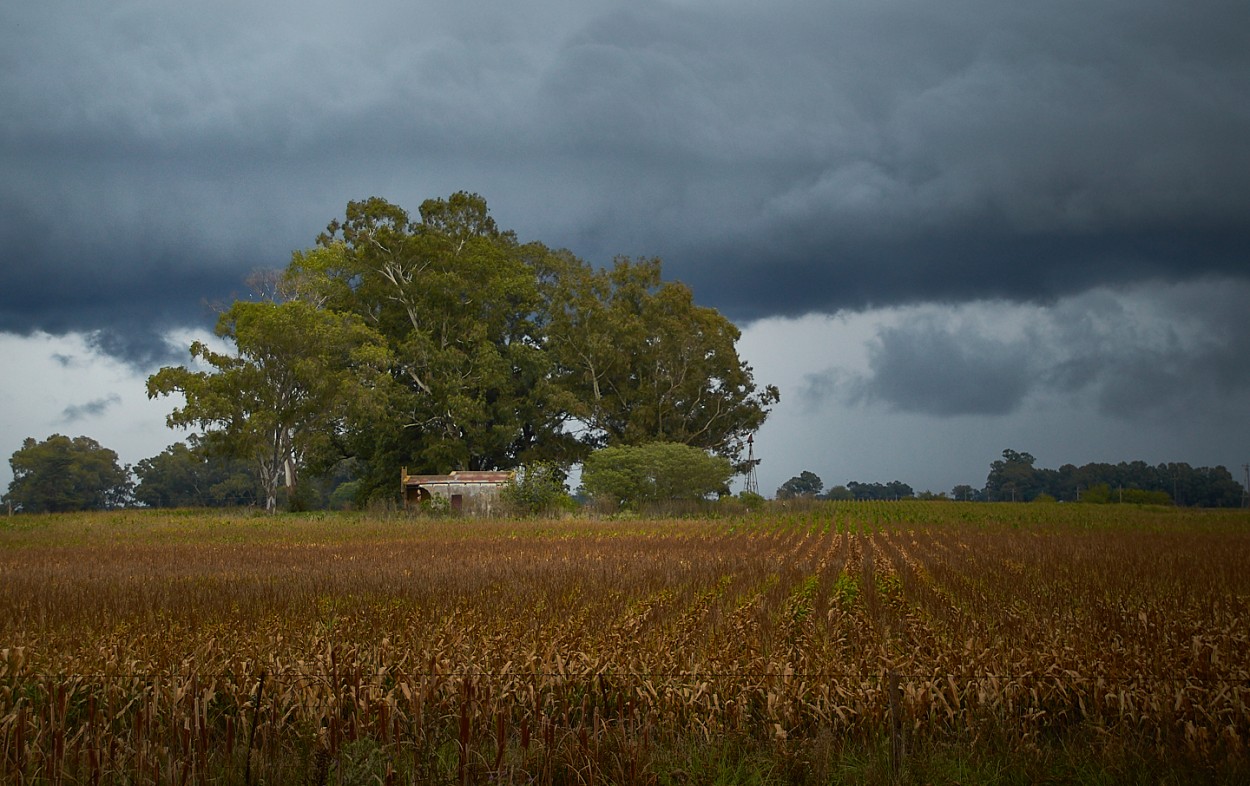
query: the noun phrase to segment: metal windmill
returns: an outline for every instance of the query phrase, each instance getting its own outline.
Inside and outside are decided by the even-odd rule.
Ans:
[[[756,468],[760,461],[754,457],[753,446],[753,435],[748,435],[748,455],[746,466],[745,492],[758,495],[759,494]]]
[[[1245,483],[1243,487],[1242,504],[1243,507],[1250,507],[1250,463],[1241,465],[1244,473],[1245,473]]]

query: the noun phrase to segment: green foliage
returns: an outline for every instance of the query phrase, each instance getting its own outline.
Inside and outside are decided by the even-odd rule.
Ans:
[[[1089,504],[1107,504],[1112,501],[1110,485],[1104,483],[1098,483],[1082,491],[1080,495],[1079,501]]]
[[[1171,496],[1166,492],[1159,490],[1125,489],[1121,489],[1121,500],[1123,503],[1140,504],[1163,505],[1168,505],[1172,504]]]
[[[205,441],[192,437],[190,446],[180,441],[168,447],[159,455],[141,460],[134,468],[139,481],[134,491],[135,501],[148,507],[208,507],[253,505],[258,502],[258,482],[246,462],[211,453]]]
[[[632,507],[648,503],[671,500],[705,500],[710,494],[728,494],[728,482],[734,470],[728,458],[710,454],[698,448],[678,443],[657,442],[634,446],[619,446],[600,449],[589,456],[583,466],[582,483],[586,493],[599,500]]]
[[[355,480],[339,484],[332,492],[329,499],[329,507],[334,510],[350,510],[356,507],[358,497],[361,483]]]
[[[823,497],[825,500],[843,501],[855,499],[854,495],[848,487],[844,485],[838,485],[831,488]]]
[[[387,379],[379,373],[389,363],[389,355],[374,332],[355,316],[326,311],[308,302],[297,300],[282,303],[237,301],[219,317],[216,334],[233,342],[236,354],[217,353],[198,340],[191,347],[192,358],[212,368],[211,372],[167,366],[148,379],[148,397],[181,393],[186,402],[166,418],[170,427],[195,426],[208,431],[216,450],[255,463],[270,511],[276,508],[278,486],[283,480],[291,487],[307,460],[334,453],[334,443],[346,419],[371,411],[386,388]]]
[[[744,490],[737,495],[738,499],[748,511],[754,511],[762,509],[768,502],[762,495]]]
[[[566,484],[567,472],[560,466],[550,462],[537,462],[518,469],[512,479],[502,490],[501,499],[513,513],[521,515],[545,515],[574,509],[576,504],[569,495]]]
[[[850,481],[846,486],[852,498],[859,500],[896,500],[914,497],[914,491],[911,486],[898,480],[887,483],[874,482],[870,483],[862,483],[855,481]]]
[[[528,243],[497,226],[481,196],[463,192],[422,203],[417,217],[379,197],[348,203],[343,218],[332,221],[313,248],[296,252],[280,278],[266,280],[271,303],[236,303],[220,320],[217,334],[234,342],[238,355],[218,354],[197,342],[192,358],[210,369],[164,368],[149,380],[149,396],[182,393],[188,402],[170,416],[170,425],[194,425],[209,431],[234,454],[256,462],[269,509],[275,505],[282,476],[328,466],[344,456],[358,459],[357,500],[393,500],[397,469],[405,465],[424,472],[507,469],[544,462],[569,467],[597,447],[662,442],[683,443],[740,462],[747,437],[761,425],[780,394],[770,385],[758,390],[750,369],[737,355],[738,328],[713,309],[697,306],[687,286],[662,280],[660,260],[618,260],[611,270],[597,270],[568,253]],[[287,491],[293,501],[308,494]]]
[[[1099,483],[1081,491],[1079,502],[1091,504],[1102,504],[1119,503],[1168,505],[1172,502],[1170,496],[1166,492],[1156,490],[1152,491],[1139,489],[1113,489],[1106,483]]]
[[[798,497],[815,497],[820,494],[823,489],[823,482],[815,473],[805,470],[798,475],[789,479],[777,489],[776,495],[777,499],[788,499]]]
[[[433,517],[444,517],[452,515],[453,511],[450,500],[446,497],[436,495],[432,495],[421,500],[417,505],[415,510],[422,515]]]
[[[332,222],[314,250],[296,253],[286,274],[292,286],[318,300],[327,309],[357,316],[381,337],[390,355],[388,371],[392,383],[371,413],[352,422],[345,439],[349,450],[364,462],[361,479],[365,495],[393,487],[395,470],[404,464],[432,472],[510,468],[529,461],[573,461],[582,451],[565,427],[569,408],[563,392],[555,386],[539,323],[542,308],[536,271],[551,253],[539,244],[521,245],[512,233],[498,230],[481,196],[460,192],[445,200],[427,200],[415,221],[404,209],[377,198],[348,203],[345,219]]]
[[[1042,489],[1043,480],[1034,468],[1035,459],[1030,453],[1006,449],[1002,453],[1003,459],[992,462],[985,489],[985,495],[989,501],[1027,501],[1033,499]]]
[[[1240,507],[1244,490],[1225,467],[1193,467],[1186,463],[1148,464],[1142,461],[1088,464],[1078,467],[1069,463],[1053,469],[1035,467],[1033,456],[1005,449],[1002,460],[993,462],[984,492],[975,497],[992,501],[1030,500],[1043,493],[1062,501],[1083,501],[1092,503],[1131,502],[1138,504],[1170,504],[1205,507]],[[956,499],[966,498],[957,493]]]
[[[569,395],[570,416],[588,427],[587,441],[592,445],[639,445],[650,442],[676,442],[708,450],[740,464],[748,436],[760,427],[780,393],[774,386],[756,387],[751,367],[738,357],[735,346],[741,332],[716,310],[695,305],[691,291],[680,283],[662,281],[660,260],[618,258],[611,270],[596,270],[568,255],[548,257],[549,267],[543,271],[543,289],[547,306],[546,345],[554,358],[559,384]]]
[[[970,501],[978,499],[980,495],[979,491],[971,486],[966,484],[961,484],[953,487],[950,495],[952,499],[959,501]]]
[[[830,589],[830,596],[835,599],[844,610],[848,610],[853,607],[859,595],[859,585],[854,577],[846,573],[840,573]]]
[[[28,437],[10,459],[13,477],[3,501],[19,511],[33,513],[89,510],[122,507],[129,499],[132,487],[129,467],[122,467],[115,452],[84,436],[73,438],[54,433],[41,443]]]

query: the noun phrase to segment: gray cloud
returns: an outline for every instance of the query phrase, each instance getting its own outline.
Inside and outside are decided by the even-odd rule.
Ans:
[[[72,405],[65,408],[62,413],[62,419],[68,423],[101,415],[111,408],[121,403],[121,397],[116,394],[111,394],[105,397],[96,399],[77,405]]]
[[[1250,283],[1223,279],[1168,286],[1149,284],[1125,290],[1099,289],[1058,301],[1049,309],[973,303],[956,309],[929,309],[907,313],[898,323],[880,327],[868,348],[868,372],[858,374],[835,368],[809,375],[800,396],[810,403],[835,398],[846,404],[880,405],[892,410],[944,417],[958,415],[1004,415],[1019,411],[1030,397],[1058,397],[1065,407],[1087,399],[1103,415],[1125,420],[1202,418],[1211,402],[1250,401],[1250,322],[1243,309],[1250,295]]]
[[[1042,381],[1059,392],[1091,391],[1102,413],[1127,419],[1145,415],[1161,418],[1194,418],[1209,402],[1250,396],[1250,369],[1244,359],[1250,356],[1250,319],[1244,310],[1250,290],[1246,282],[1217,281],[1201,284],[1144,290],[1132,297],[1108,300],[1106,293],[1090,293],[1073,299],[1053,313],[1053,342],[1063,350],[1059,361]]]
[[[18,4],[0,10],[0,167],[0,331],[100,331],[97,345],[141,365],[162,357],[161,334],[172,327],[211,322],[203,302],[230,299],[253,268],[281,266],[352,199],[378,194],[413,209],[422,199],[468,188],[486,195],[502,225],[602,263],[618,253],[662,255],[669,272],[735,319],[924,302],[1050,302],[1104,285],[1246,276],[1250,229],[1250,60],[1242,4],[1229,0],[1193,5],[1161,0],[1006,6],[984,0],[926,3],[575,3],[550,1],[511,11],[474,2],[432,9],[405,3],[221,4],[210,6]],[[973,409],[1008,408],[1020,390],[1001,346],[942,342],[941,330],[927,334],[952,365],[929,368],[940,402],[960,397],[958,369],[999,378],[1005,389]],[[887,334],[877,361],[885,385],[912,342]]]
[[[635,158],[634,178],[619,184],[628,192],[639,179],[655,186],[643,210],[663,253],[699,291],[731,312],[750,317],[937,299],[952,301],[991,297],[1042,301],[1099,285],[1162,276],[1180,279],[1211,273],[1242,275],[1250,191],[1237,173],[1250,161],[1250,116],[1236,97],[1249,85],[1246,56],[1227,27],[1240,12],[1228,3],[1201,15],[1167,4],[1128,9],[1109,4],[1021,11],[964,2],[938,11],[905,6],[903,14],[838,5],[823,11],[792,4],[760,16],[724,14],[713,20],[663,25],[652,6],[591,30],[563,53],[569,76],[556,86],[571,102],[572,127],[590,129],[595,152]]]
[[[879,399],[900,410],[943,416],[973,414],[1002,415],[1016,410],[1029,390],[1030,350],[1026,342],[1001,340],[962,328],[950,331],[928,319],[918,318],[900,327],[882,329],[870,351],[871,382],[861,385],[854,395],[871,400]]]

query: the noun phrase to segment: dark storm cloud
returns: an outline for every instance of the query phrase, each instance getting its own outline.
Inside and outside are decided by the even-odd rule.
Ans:
[[[875,6],[785,4],[759,13],[718,9],[717,15],[645,5],[615,14],[569,41],[544,83],[570,132],[568,141],[598,155],[634,158],[632,170],[616,172],[615,193],[647,195],[632,206],[653,229],[649,250],[629,242],[626,226],[600,233],[634,250],[656,251],[703,296],[740,318],[938,299],[955,302],[982,296],[1041,301],[1106,283],[1212,274],[1245,275],[1250,188],[1240,173],[1250,166],[1250,112],[1240,97],[1250,89],[1250,54],[1240,5],[1225,2],[1196,11],[1182,4],[1049,4],[1040,9],[958,2],[935,7],[906,4]]]
[[[0,331],[25,335],[39,329],[53,334],[81,330],[97,348],[141,368],[185,358],[185,348],[171,347],[162,336],[170,329],[189,325],[212,326],[213,303],[246,291],[242,278],[259,260],[220,258],[218,249],[197,249],[190,237],[148,238],[119,243],[102,227],[81,225],[81,235],[63,226],[32,218],[20,224],[5,223],[0,229],[0,247],[4,248],[4,263],[0,268]]]
[[[967,2],[600,3],[547,1],[509,11],[475,1],[434,9],[407,3],[36,4],[9,4],[0,14],[0,289],[0,331],[99,331],[96,345],[144,364],[163,355],[160,334],[170,326],[209,323],[201,303],[230,297],[254,268],[281,266],[351,199],[380,194],[413,210],[423,199],[466,188],[486,195],[502,225],[603,264],[616,253],[663,255],[669,272],[735,319],[900,303],[1000,298],[1045,302],[1107,283],[1246,275],[1250,228],[1250,47],[1243,3],[1118,2],[1022,4]],[[968,350],[934,345],[975,374],[1003,375],[1003,397],[976,403],[985,410],[1011,406],[1013,377],[992,344]],[[885,381],[907,342],[884,336],[878,361]]]
[[[47,4],[38,9],[9,7],[0,13],[7,35],[0,87],[7,113],[0,123],[0,295],[0,330],[13,333],[87,331],[96,346],[140,366],[186,356],[161,338],[170,327],[212,324],[211,305],[246,291],[244,279],[253,269],[282,267],[292,249],[306,246],[348,198],[371,194],[344,186],[340,169],[367,168],[420,142],[412,118],[433,110],[449,124],[438,102],[424,101],[403,61],[422,57],[422,51],[401,52],[396,31],[375,50],[345,46],[331,34],[386,28],[384,18],[358,24],[328,18],[321,29],[290,27],[290,39],[270,37],[286,23],[262,9],[220,7],[214,16],[139,4],[106,8]],[[429,123],[425,137],[438,135],[440,123]]]
[[[1050,339],[1056,360],[1041,379],[1042,384],[1060,393],[1091,392],[1101,413],[1128,419],[1146,415],[1162,418],[1190,419],[1203,416],[1202,410],[1215,401],[1242,400],[1250,404],[1250,318],[1244,306],[1250,296],[1250,282],[1220,281],[1156,290],[1118,299],[1099,292],[1088,293],[1061,305],[1051,315]]]
[[[927,319],[917,319],[901,327],[883,329],[870,349],[871,384],[863,386],[855,395],[884,400],[897,409],[943,416],[970,414],[1006,414],[1016,410],[1029,390],[1029,348],[1025,342],[999,340],[966,330],[948,331]]]
[[[62,413],[62,420],[68,423],[103,414],[109,409],[122,401],[119,395],[113,394],[106,397],[100,398],[78,405],[72,405],[64,409]]]
[[[905,316],[896,324],[880,327],[868,347],[868,372],[856,374],[837,368],[809,374],[800,395],[810,406],[834,396],[844,403],[884,406],[892,410],[939,416],[966,415],[1004,415],[1018,411],[1031,396],[1056,397],[1067,405],[1087,397],[1103,415],[1129,420],[1157,418],[1168,420],[1202,418],[1211,402],[1250,401],[1250,321],[1244,306],[1250,296],[1250,282],[1222,279],[1165,287],[1154,285],[1120,291],[1102,288],[1061,300],[1048,309],[990,304],[969,304],[957,310],[929,310]]]

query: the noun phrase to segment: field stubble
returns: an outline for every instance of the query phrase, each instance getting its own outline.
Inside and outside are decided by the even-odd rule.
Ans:
[[[1145,509],[1091,522],[1087,508],[895,503],[778,510],[731,520],[548,522],[139,514],[33,518],[0,530],[0,776],[7,782],[483,782],[675,782],[726,762],[700,763],[696,754],[735,739],[775,781],[830,781],[855,752],[880,752],[882,778],[903,780],[929,750],[985,751],[1036,766],[1075,746],[1088,761],[1184,761],[1194,771],[1234,779],[1245,772],[1250,715],[1250,517]]]

